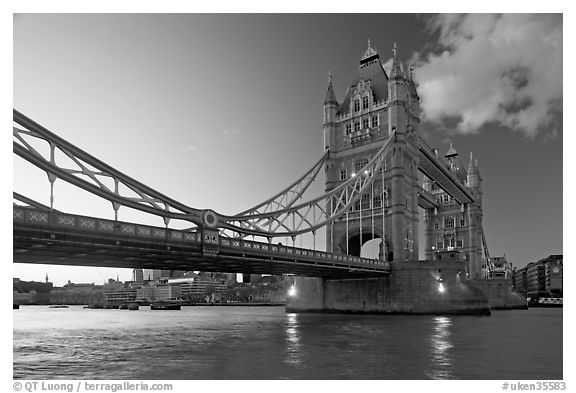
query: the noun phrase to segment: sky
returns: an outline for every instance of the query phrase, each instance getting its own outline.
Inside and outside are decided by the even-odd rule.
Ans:
[[[369,39],[388,71],[394,42],[405,65],[413,64],[422,106],[421,135],[444,154],[451,142],[467,167],[470,151],[478,161],[483,182],[484,228],[491,256],[505,255],[517,268],[551,254],[563,253],[563,17],[559,14],[473,14],[469,15],[361,14],[127,14],[15,14],[13,20],[13,107],[70,142],[122,172],[176,200],[196,208],[209,208],[226,215],[240,212],[275,194],[309,169],[323,153],[322,106],[331,70],[337,99],[343,99]],[[14,278],[43,281],[46,274],[56,286],[68,281],[101,283],[110,278],[131,279],[130,270],[13,264]],[[60,181],[55,182],[54,207],[62,211],[113,219],[112,205]],[[50,187],[46,174],[13,155],[13,190],[49,206]],[[121,208],[118,219],[162,226],[161,219],[145,217]]]

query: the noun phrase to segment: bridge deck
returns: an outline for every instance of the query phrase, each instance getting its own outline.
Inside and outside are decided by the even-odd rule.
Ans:
[[[176,230],[75,215],[26,207],[15,206],[13,224],[13,257],[15,263],[31,263],[129,268],[184,270],[274,274],[291,274],[322,277],[377,277],[389,273],[390,265],[384,261],[327,253],[319,251],[217,236],[203,238],[202,233]]]

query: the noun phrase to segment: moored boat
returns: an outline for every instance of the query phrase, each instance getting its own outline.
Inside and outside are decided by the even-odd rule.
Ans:
[[[49,308],[69,308],[69,306],[60,304],[56,304],[58,305],[50,305]]]
[[[536,300],[531,300],[528,304],[529,307],[536,307],[557,308],[563,308],[563,298],[540,298]]]
[[[132,303],[128,305],[128,310],[139,310],[139,304],[135,303]]]
[[[181,304],[177,303],[165,302],[155,302],[157,303],[152,303],[150,306],[151,310],[180,310],[181,308]]]

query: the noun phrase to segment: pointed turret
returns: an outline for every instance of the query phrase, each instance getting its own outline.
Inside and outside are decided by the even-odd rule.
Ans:
[[[475,188],[479,187],[481,178],[480,177],[477,159],[476,161],[473,157],[472,151],[470,154],[470,161],[468,166],[467,175],[467,186],[470,188]]]
[[[449,165],[452,170],[457,170],[456,161],[458,157],[458,153],[453,147],[452,143],[451,141],[449,150],[446,152],[445,157]]]
[[[397,47],[397,43],[394,43],[394,46],[392,51],[394,56],[392,66],[390,73],[390,79],[403,79],[404,75],[399,61],[397,55],[398,50]]]
[[[333,104],[337,106],[339,105],[335,94],[333,88],[332,84],[332,80],[333,76],[331,72],[329,72],[329,83],[324,103],[324,105]]]
[[[458,156],[458,152],[453,148],[453,145],[451,141],[450,143],[450,147],[446,154],[445,153],[445,158],[448,159],[452,158],[456,156]]]
[[[328,75],[329,81],[327,92],[324,103],[324,109],[323,113],[324,119],[323,125],[324,131],[324,142],[325,150],[329,150],[334,145],[335,141],[335,137],[336,128],[335,126],[337,110],[339,104],[333,89],[332,82],[333,76],[331,70]]]
[[[392,51],[394,55],[393,63],[389,80],[388,79],[389,121],[389,136],[393,132],[405,134],[407,123],[406,108],[407,100],[408,96],[406,83],[403,75],[397,55],[397,44],[395,43]]]
[[[471,175],[474,171],[474,165],[473,154],[474,153],[470,152],[470,159],[468,167],[467,174]]]

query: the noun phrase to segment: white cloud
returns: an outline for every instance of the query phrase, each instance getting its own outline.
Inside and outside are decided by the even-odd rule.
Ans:
[[[452,14],[430,17],[427,21],[428,29],[439,34],[437,49],[426,55],[416,54],[413,60],[416,64],[415,78],[419,85],[418,92],[421,97],[424,119],[441,124],[445,119],[457,119],[457,130],[462,133],[475,133],[486,124],[496,122],[532,137],[549,125],[554,113],[562,110],[562,16],[551,14],[509,14],[499,15],[481,14],[461,15]]]

